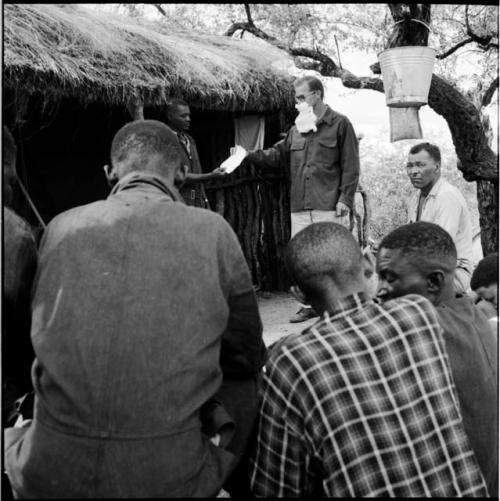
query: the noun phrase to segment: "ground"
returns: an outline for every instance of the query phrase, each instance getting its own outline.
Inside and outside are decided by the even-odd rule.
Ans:
[[[300,332],[317,320],[312,319],[299,323],[289,323],[289,318],[299,309],[299,305],[290,293],[263,292],[257,293],[259,307],[264,329],[264,340],[267,347],[279,338],[288,334]]]

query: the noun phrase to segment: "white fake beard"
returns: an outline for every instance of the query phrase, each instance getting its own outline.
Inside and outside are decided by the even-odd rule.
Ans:
[[[316,132],[317,128],[316,124],[317,116],[314,114],[312,106],[305,102],[301,102],[295,106],[299,113],[295,120],[295,124],[297,128],[300,133],[306,133],[312,130],[312,131]]]

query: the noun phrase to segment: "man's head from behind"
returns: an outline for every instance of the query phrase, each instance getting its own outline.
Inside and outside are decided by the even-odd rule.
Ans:
[[[167,113],[167,122],[175,131],[179,132],[186,131],[189,129],[191,121],[189,104],[183,100],[178,98],[174,98],[168,102],[166,111]]]
[[[451,236],[440,226],[427,222],[418,222],[399,227],[384,237],[380,244],[377,256],[377,270],[379,281],[377,296],[382,300],[386,300],[412,293],[426,297],[435,305],[442,301],[453,297],[453,277],[457,262],[457,252]]]
[[[125,125],[116,133],[111,146],[111,158],[112,168],[106,170],[106,174],[111,184],[133,171],[147,172],[161,176],[171,182],[182,179],[185,174],[181,167],[181,154],[180,145],[177,137],[164,123],[154,120],[138,120]]]
[[[499,270],[498,265],[499,253],[494,253],[486,256],[479,262],[472,275],[471,282],[471,289],[480,297],[484,300],[490,302],[498,311],[498,276]]]
[[[13,192],[16,176],[16,162],[17,148],[13,137],[8,128],[4,126],[3,131],[2,145],[3,151],[3,199],[6,206],[12,207],[13,197]]]
[[[318,314],[330,308],[332,304],[348,294],[364,290],[362,255],[359,246],[350,232],[343,226],[336,223],[322,222],[312,224],[305,228],[295,235],[289,243],[286,252],[286,265],[293,280],[300,289],[301,296],[299,299],[312,305]]]

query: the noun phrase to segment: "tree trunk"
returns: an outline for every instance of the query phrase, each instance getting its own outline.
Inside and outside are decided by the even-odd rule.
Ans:
[[[498,188],[498,184],[484,180],[477,181],[477,192],[479,216],[481,231],[481,244],[484,256],[498,251],[498,205],[499,201]]]

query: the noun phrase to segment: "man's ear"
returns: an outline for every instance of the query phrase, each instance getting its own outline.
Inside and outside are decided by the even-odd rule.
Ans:
[[[363,275],[366,279],[370,279],[376,272],[376,259],[368,246],[363,249],[362,256],[362,263]]]
[[[105,175],[109,185],[112,187],[118,182],[118,175],[115,168],[110,166],[111,165],[106,164],[103,168],[105,173]]]
[[[174,183],[178,186],[182,186],[184,183],[189,170],[189,166],[186,164],[181,164],[175,175]]]
[[[304,305],[308,305],[309,303],[305,295],[298,286],[295,285],[290,288],[290,291],[295,298],[298,302]]]
[[[445,275],[443,271],[439,270],[435,270],[427,274],[427,290],[432,293],[436,293],[440,292],[443,287],[445,279]]]

